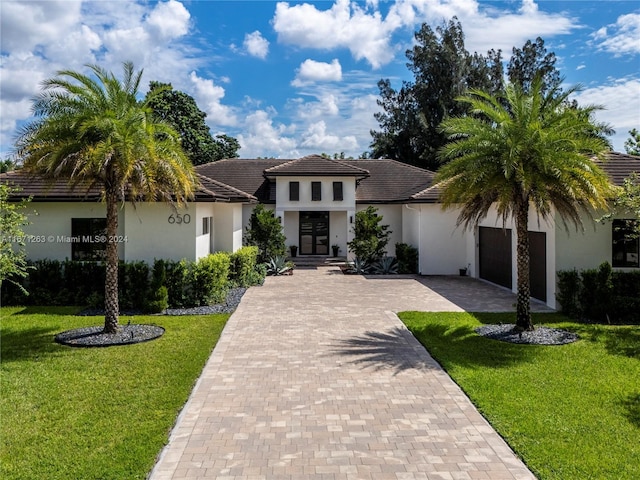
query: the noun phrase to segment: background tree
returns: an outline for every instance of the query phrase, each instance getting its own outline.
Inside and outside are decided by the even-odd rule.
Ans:
[[[425,23],[415,34],[416,45],[406,52],[408,60],[407,66],[414,76],[414,82],[404,82],[398,92],[392,88],[389,80],[381,80],[378,84],[381,98],[377,101],[384,111],[374,114],[382,130],[370,132],[373,138],[371,158],[386,157],[434,170],[438,167],[436,152],[447,141],[437,127],[446,116],[462,114],[467,107],[454,100],[470,88],[479,88],[491,91],[502,86],[502,64],[499,52],[491,51],[488,57],[476,54],[471,55],[465,48],[463,31],[460,23],[455,17],[447,24],[441,25],[434,30]]]
[[[283,232],[282,226],[278,219],[271,210],[266,209],[263,204],[258,204],[253,210],[246,230],[244,239],[246,245],[250,245],[258,247],[258,263],[266,263],[272,258],[282,256],[286,254],[285,240],[286,238]]]
[[[535,41],[527,40],[524,46],[520,49],[513,47],[512,51],[512,55],[508,65],[507,71],[509,82],[514,85],[518,85],[526,94],[530,91],[535,78],[540,77],[542,84],[541,90],[543,94],[551,90],[560,93],[561,76],[555,65],[556,61],[555,53],[547,51],[544,45],[544,41],[541,37],[537,37]]]
[[[7,158],[3,160],[0,160],[0,173],[5,173],[12,170],[17,166],[15,164],[11,159]]]
[[[454,17],[448,24],[432,29],[425,23],[415,35],[416,45],[407,54],[408,61],[407,66],[414,76],[414,80],[410,82],[405,81],[399,90],[395,90],[388,79],[379,80],[380,97],[377,104],[383,109],[374,115],[380,126],[380,130],[370,132],[373,140],[370,146],[372,158],[387,157],[433,170],[440,168],[437,152],[447,141],[439,126],[446,117],[464,115],[468,106],[454,100],[470,89],[479,89],[495,95],[504,89],[504,69],[500,50],[490,50],[484,56],[477,53],[471,54],[464,47],[464,36],[460,22]],[[511,83],[522,86],[524,92],[530,89],[532,80],[537,73],[542,74],[544,92],[551,88],[559,93],[560,74],[555,65],[556,58],[554,53],[548,53],[541,38],[537,38],[534,42],[529,41],[520,49],[514,48],[507,70]]]
[[[605,215],[598,219],[598,221],[613,221],[615,217],[624,215],[626,217],[623,222],[625,235],[626,240],[634,240],[640,236],[640,174],[634,172],[631,176],[625,179],[621,187],[616,187],[610,211]]]
[[[29,224],[27,215],[23,212],[30,200],[26,199],[19,202],[12,202],[8,199],[20,190],[3,183],[0,186],[0,289],[3,282],[8,281],[14,284],[24,291],[23,287],[15,278],[26,278],[28,269],[25,250],[25,235],[22,228]]]
[[[383,216],[378,216],[376,208],[369,206],[367,209],[357,212],[355,216],[354,231],[354,239],[347,244],[349,249],[357,258],[365,263],[365,265],[371,266],[383,256],[387,245],[389,241],[389,237],[392,232],[388,230],[390,226],[382,224]]]
[[[42,92],[34,99],[33,108],[36,120],[24,127],[16,143],[17,155],[26,170],[43,177],[67,179],[73,185],[83,182],[100,187],[106,206],[107,240],[106,247],[105,319],[104,333],[112,333],[118,330],[118,256],[116,239],[118,231],[118,205],[128,199],[133,202],[137,200],[183,202],[192,196],[197,180],[191,164],[181,148],[179,134],[166,123],[157,121],[148,105],[153,95],[141,102],[136,99],[142,71],[135,72],[132,62],[123,63],[123,76],[122,81],[98,66],[88,66],[93,76],[70,70],[59,71],[56,77],[44,81]]]
[[[632,155],[640,156],[640,133],[635,128],[629,131],[630,137],[625,142],[624,147],[627,154]]]
[[[573,223],[577,228],[582,225],[581,212],[586,211],[592,219],[592,209],[605,208],[611,188],[607,175],[593,160],[594,156],[602,159],[609,146],[607,142],[593,133],[598,127],[590,123],[589,118],[598,107],[593,106],[577,109],[569,106],[566,99],[580,88],[573,87],[561,93],[557,86],[547,89],[541,77],[537,77],[526,91],[521,85],[508,84],[503,96],[495,96],[481,90],[474,90],[459,99],[470,107],[472,115],[450,118],[443,122],[442,129],[450,141],[439,153],[446,163],[437,174],[436,181],[441,185],[443,208],[461,207],[457,225],[476,226],[494,205],[503,222],[512,217],[515,223],[517,243],[517,300],[516,329],[531,330],[529,267],[530,260],[528,226],[530,208],[542,219],[555,220],[554,215],[558,215],[568,230],[568,223]]]
[[[206,113],[199,109],[193,97],[183,92],[174,90],[171,84],[152,81],[149,86],[149,91],[145,100],[159,118],[173,126],[179,133],[182,140],[183,149],[193,164],[198,165],[225,158],[237,158],[240,145],[235,138],[221,134],[213,138],[208,127],[205,122]]]

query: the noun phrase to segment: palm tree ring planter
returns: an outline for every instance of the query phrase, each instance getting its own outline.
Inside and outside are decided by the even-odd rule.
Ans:
[[[86,327],[70,330],[57,334],[53,339],[60,344],[73,347],[103,347],[123,345],[130,345],[150,341],[158,338],[164,334],[165,329],[159,326],[146,324],[130,324],[121,326],[116,333],[104,333],[104,326],[96,326]]]

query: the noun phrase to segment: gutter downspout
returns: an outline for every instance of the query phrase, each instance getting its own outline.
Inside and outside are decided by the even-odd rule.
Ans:
[[[408,210],[412,210],[418,212],[418,245],[419,259],[418,270],[419,270],[418,274],[422,276],[421,267],[421,263],[422,256],[420,251],[422,247],[421,236],[421,206],[417,209],[409,206],[409,204],[404,204],[405,206]]]

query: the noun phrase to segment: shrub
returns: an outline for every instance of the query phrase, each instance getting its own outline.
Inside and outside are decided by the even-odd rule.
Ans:
[[[166,280],[165,261],[161,259],[156,259],[153,266],[149,297],[144,307],[147,312],[152,313],[160,313],[168,308],[168,288],[165,286]]]
[[[568,316],[572,318],[579,318],[580,314],[580,306],[579,297],[581,289],[581,284],[580,275],[576,269],[565,271],[557,271],[558,281],[558,287],[557,299],[561,306],[561,311]]]
[[[395,257],[391,257],[385,256],[373,265],[373,273],[378,274],[382,274],[386,275],[391,274],[398,274],[398,266],[397,261]]]
[[[381,225],[383,217],[377,215],[377,209],[369,205],[368,209],[357,212],[355,216],[354,235],[354,239],[347,244],[351,252],[358,258],[370,265],[379,260],[384,254],[391,232],[388,225]]]
[[[143,308],[149,293],[149,281],[150,273],[148,264],[142,261],[136,261],[132,262],[122,262],[119,266],[119,303],[120,309],[126,309]]]
[[[220,251],[219,253],[211,254],[198,260],[193,266],[191,270],[191,289],[193,293],[193,306],[210,305],[208,304],[223,302],[226,298],[228,288],[228,284],[230,260],[229,254]]]
[[[286,253],[285,236],[282,230],[282,226],[272,211],[265,208],[263,204],[258,204],[254,209],[251,215],[244,239],[246,245],[258,247],[258,263],[266,263],[270,258],[278,256],[284,256]]]
[[[267,275],[277,276],[285,274],[291,271],[293,267],[293,263],[286,260],[286,257],[282,256],[277,256],[269,259],[266,265],[266,271]]]
[[[180,261],[167,260],[165,265],[166,279],[166,286],[168,293],[168,303],[171,308],[181,308],[187,305],[187,282],[188,268],[187,261],[183,259]]]
[[[252,274],[255,270],[257,262],[258,250],[257,246],[245,246],[230,255],[230,267],[229,280],[235,285],[242,287],[248,287],[252,285]]]
[[[396,256],[398,263],[398,272],[401,274],[413,274],[418,273],[418,264],[419,256],[418,249],[406,243],[396,243],[395,247],[396,249]]]

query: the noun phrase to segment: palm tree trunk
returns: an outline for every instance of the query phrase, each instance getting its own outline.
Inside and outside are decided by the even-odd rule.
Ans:
[[[523,331],[530,331],[534,329],[531,317],[530,304],[530,265],[529,267],[530,256],[528,226],[528,217],[529,205],[528,201],[523,201],[517,206],[516,215],[517,255],[517,296],[516,329]]]
[[[116,243],[118,224],[118,214],[117,210],[118,202],[118,197],[117,192],[107,187],[106,198],[107,216],[106,214],[107,232],[106,255],[105,307],[105,318],[104,333],[113,333],[117,332],[119,325],[118,319],[119,315],[118,286],[118,260],[117,241]]]

